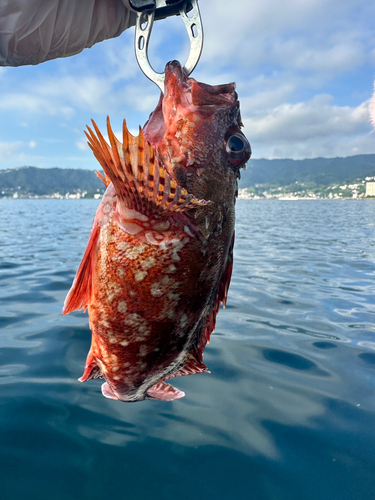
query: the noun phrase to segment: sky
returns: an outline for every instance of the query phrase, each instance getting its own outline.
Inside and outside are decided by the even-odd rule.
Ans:
[[[191,76],[200,81],[213,85],[235,81],[240,100],[244,131],[252,146],[253,158],[304,158],[348,156],[375,153],[375,136],[369,115],[370,100],[374,90],[375,66],[375,3],[368,0],[227,0],[199,0],[205,39],[201,60]],[[75,56],[51,61],[36,66],[0,67],[0,169],[25,166],[97,169],[98,165],[86,143],[83,131],[93,118],[104,132],[106,115],[110,116],[113,129],[119,133],[124,117],[130,129],[135,131],[144,123],[157,104],[159,89],[143,75],[136,62],[134,51],[134,28],[130,28],[119,37],[99,43]],[[183,21],[178,17],[156,22],[151,36],[149,52],[152,65],[160,72],[169,60],[178,59],[184,65],[188,54],[188,40]]]

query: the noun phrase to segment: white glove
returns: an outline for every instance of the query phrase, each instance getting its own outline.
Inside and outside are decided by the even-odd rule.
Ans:
[[[0,66],[17,66],[30,64],[34,65],[49,60],[61,57],[66,57],[76,54],[100,41],[118,36],[129,27],[135,25],[135,13],[125,6],[127,0],[0,0]]]

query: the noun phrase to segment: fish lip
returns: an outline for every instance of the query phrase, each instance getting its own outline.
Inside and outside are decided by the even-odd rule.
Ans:
[[[177,80],[177,84],[180,85],[184,82],[186,82],[188,77],[181,65],[179,61],[175,60],[174,60],[167,63],[165,69],[165,88],[168,88],[168,84],[172,76],[176,78]]]
[[[173,60],[166,64],[165,71],[164,93],[163,102],[172,100],[174,104],[182,104],[185,106],[189,106],[191,98],[189,100],[189,95],[191,88],[189,84],[188,77],[179,61]]]

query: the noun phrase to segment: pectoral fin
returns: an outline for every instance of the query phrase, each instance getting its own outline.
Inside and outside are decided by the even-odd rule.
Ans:
[[[100,229],[97,225],[94,225],[92,229],[87,247],[77,272],[72,286],[65,300],[63,310],[63,315],[67,314],[75,310],[79,310],[83,308],[85,311],[90,302],[92,286],[92,271],[97,242],[99,237]]]

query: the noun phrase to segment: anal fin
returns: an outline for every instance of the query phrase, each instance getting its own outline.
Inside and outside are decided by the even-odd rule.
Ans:
[[[175,377],[195,374],[204,373],[211,373],[207,368],[202,361],[200,353],[197,349],[193,349],[189,354],[185,362],[181,368],[176,372],[171,375],[166,377],[164,380],[168,380]]]
[[[155,399],[163,401],[170,401],[184,397],[185,393],[174,387],[164,382],[158,382],[150,388],[147,392],[147,399]]]

